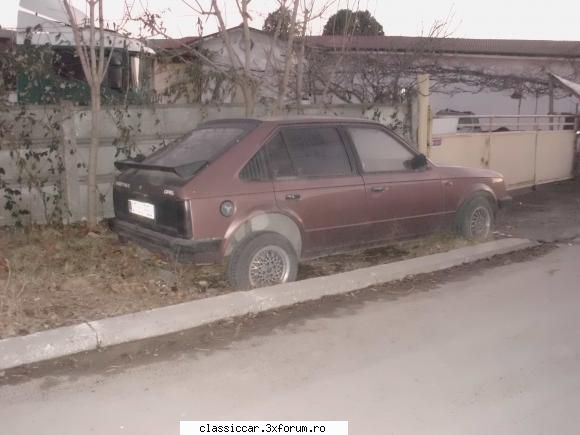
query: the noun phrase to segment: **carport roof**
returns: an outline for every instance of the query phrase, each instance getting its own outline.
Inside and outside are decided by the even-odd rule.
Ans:
[[[561,77],[555,74],[551,73],[550,75],[562,86],[574,94],[578,98],[580,98],[580,84]]]
[[[399,52],[414,51],[419,48],[426,50],[443,53],[481,55],[493,55],[539,57],[553,57],[580,58],[580,41],[523,40],[499,39],[432,38],[422,37],[394,36],[341,36],[321,35],[319,36],[309,36],[306,41],[309,46],[325,49],[339,49],[369,51],[392,51]]]

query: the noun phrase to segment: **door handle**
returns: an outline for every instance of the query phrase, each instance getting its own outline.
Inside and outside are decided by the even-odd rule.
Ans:
[[[301,195],[299,194],[287,194],[285,198],[287,199],[285,200],[299,200],[301,199]]]
[[[384,192],[385,190],[389,190],[384,186],[374,186],[372,187],[371,188],[371,192],[380,193],[380,192]]]

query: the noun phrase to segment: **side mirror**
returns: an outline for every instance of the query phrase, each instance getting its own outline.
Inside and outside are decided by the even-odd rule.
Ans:
[[[414,170],[424,168],[428,166],[428,162],[427,157],[423,154],[417,154],[419,155],[415,155],[410,161],[409,164],[410,168]]]

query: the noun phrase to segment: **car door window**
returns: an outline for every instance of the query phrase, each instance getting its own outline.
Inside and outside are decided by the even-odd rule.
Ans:
[[[404,146],[394,137],[380,129],[351,127],[348,130],[360,160],[363,172],[367,173],[397,171],[408,170],[408,162],[414,157],[413,153]]]
[[[336,128],[330,127],[293,127],[284,129],[282,134],[296,175],[302,177],[322,177],[343,176],[352,174],[352,168],[343,142]]]

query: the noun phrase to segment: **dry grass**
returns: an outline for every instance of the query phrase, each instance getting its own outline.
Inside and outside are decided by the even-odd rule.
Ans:
[[[453,234],[444,233],[422,238],[393,243],[388,245],[325,257],[309,261],[301,265],[299,273],[299,279],[304,279],[324,275],[343,272],[402,260],[446,251],[470,245],[469,241],[458,237]]]
[[[0,257],[4,266],[0,271],[0,337],[23,334],[54,327],[157,307],[221,293],[226,286],[218,267],[198,267],[171,262],[131,244],[123,245],[104,227],[97,232],[89,232],[79,225],[63,228],[0,229]]]
[[[230,291],[224,279],[222,268],[218,266],[200,267],[175,263],[131,244],[121,245],[114,234],[104,227],[95,232],[88,232],[84,226],[69,226],[64,228],[37,227],[26,229],[0,228],[0,338],[26,334],[46,329],[173,304],[195,299],[218,295]],[[444,251],[466,245],[467,242],[448,236],[438,236],[425,239],[399,243],[384,247],[314,260],[301,265],[299,279],[318,276]]]

